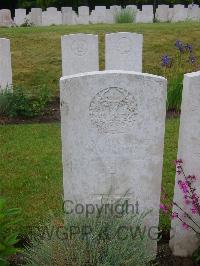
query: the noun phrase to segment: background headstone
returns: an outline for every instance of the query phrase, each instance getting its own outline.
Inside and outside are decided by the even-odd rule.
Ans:
[[[36,26],[41,26],[42,24],[42,9],[40,8],[32,8],[31,10],[30,17],[31,23]]]
[[[72,13],[72,7],[62,7],[62,24],[65,25],[71,25],[73,24]]]
[[[142,11],[138,11],[136,17],[136,22],[139,23],[152,23],[153,21],[153,6],[151,5],[143,5],[142,7]]]
[[[1,26],[5,27],[9,27],[12,26],[13,22],[11,17],[11,13],[10,10],[6,9],[1,9],[0,12],[0,28]]]
[[[199,72],[187,74],[184,75],[184,80],[182,100],[180,127],[179,132],[178,159],[183,159],[183,165],[184,171],[186,175],[196,175],[197,179],[195,183],[196,191],[197,195],[200,195],[200,179],[199,181],[200,173],[200,103],[200,70]],[[177,219],[173,219],[171,223],[171,235],[170,246],[173,252],[173,254],[177,256],[190,257],[199,245],[199,240],[196,235],[193,231],[189,229],[187,230],[182,227],[182,223]],[[178,204],[184,211],[188,212],[193,219],[199,226],[200,222],[199,215],[191,214],[191,205],[184,204],[184,200],[183,193],[178,186],[177,182],[180,180],[184,181],[184,177],[177,175],[175,179],[174,198],[174,202]],[[175,205],[172,211],[179,213],[180,217],[184,219],[185,223],[191,225],[197,229],[197,227],[188,219],[183,217],[183,213]]]
[[[80,6],[78,9],[78,24],[89,24],[89,7],[85,6]]]
[[[12,85],[12,71],[11,60],[10,43],[10,39],[0,38],[0,76],[0,91],[1,91],[7,88],[11,88],[10,85]]]
[[[98,37],[97,35],[87,34],[72,34],[68,35],[62,36],[61,42],[62,50],[62,70],[63,76],[92,71],[96,71],[99,70],[98,47]]]
[[[105,23],[112,24],[114,24],[115,21],[113,13],[111,9],[106,9],[106,18]]]
[[[108,70],[122,70],[135,71],[142,72],[142,58],[143,40],[143,36],[140,34],[125,32],[118,32],[120,33],[116,33],[106,34],[105,55],[106,55],[105,62],[105,69]]]
[[[133,22],[137,22],[136,21],[137,12],[138,10],[136,5],[127,5],[126,8],[127,10],[131,10],[130,11],[133,15]]]
[[[172,22],[186,21],[185,20],[187,19],[188,15],[188,9],[183,6],[185,5],[178,4],[176,5],[174,5],[173,12]]]
[[[195,21],[199,21],[200,19],[200,9],[198,5],[192,4],[188,6],[188,20]]]
[[[26,19],[26,9],[15,9],[15,16],[14,21],[17,26],[20,26],[25,23]]]
[[[93,10],[91,14],[92,16],[92,20],[91,22],[95,24],[101,23],[105,23],[106,21],[106,6],[95,6],[95,10]]]
[[[64,200],[72,200],[74,204],[79,203],[84,204],[88,203],[101,205],[101,199],[119,200],[125,196],[132,205],[138,201],[140,214],[144,211],[153,210],[147,216],[144,222],[148,229],[153,226],[158,227],[159,221],[159,210],[161,186],[163,155],[167,83],[165,79],[153,75],[122,71],[102,71],[75,75],[61,78],[61,117],[62,147],[64,182]],[[156,253],[157,242],[154,240],[150,247]]]
[[[169,19],[169,6],[167,5],[158,5],[157,9],[156,10],[156,19],[160,22],[167,22]]]
[[[61,12],[56,9],[58,8],[52,7],[48,7],[47,10],[42,13],[42,25],[46,26],[55,25],[61,25],[62,23],[62,16]]]

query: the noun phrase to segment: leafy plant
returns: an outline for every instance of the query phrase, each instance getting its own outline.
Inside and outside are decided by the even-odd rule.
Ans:
[[[175,207],[177,211],[173,211],[172,214],[172,219],[176,219],[182,224],[182,228],[185,230],[192,230],[196,234],[199,239],[200,237],[200,224],[196,221],[195,216],[200,216],[200,194],[199,196],[195,186],[195,182],[197,178],[195,175],[187,175],[184,170],[183,167],[183,163],[182,159],[180,159],[176,161],[176,175],[184,178],[178,180],[178,186],[181,191],[183,195],[183,204],[185,207],[184,209],[179,203],[175,202],[173,202],[171,206],[163,203],[161,203],[160,207],[165,214],[166,214],[170,213],[171,207],[175,206]],[[194,258],[196,262],[200,262],[200,244],[199,246],[194,253],[193,258]],[[162,199],[164,199],[168,198],[168,195],[163,191]],[[184,210],[186,209],[187,211]]]
[[[1,266],[8,265],[7,260],[8,256],[14,254],[19,250],[14,247],[14,246],[18,241],[17,236],[18,238],[18,233],[16,232],[12,232],[11,230],[11,226],[17,222],[16,215],[20,214],[20,209],[16,208],[11,209],[7,209],[5,200],[2,198],[0,198],[0,264]]]
[[[25,18],[24,23],[20,26],[23,27],[30,27],[34,24],[31,22],[30,21],[28,18]]]
[[[50,95],[49,91],[46,86],[41,86],[43,87],[37,87],[35,90],[35,94],[34,96],[29,94],[21,87],[14,87],[12,92],[9,88],[5,90],[0,94],[0,113],[1,115],[5,115],[11,117],[34,117],[43,114],[44,111],[46,106],[50,99]]]
[[[130,8],[126,9],[123,9],[119,11],[116,12],[115,17],[115,23],[131,23],[135,22],[136,14],[136,12],[135,11],[130,9]]]
[[[128,215],[119,217],[111,214],[100,215],[94,214],[88,217],[83,215],[68,215],[65,220],[65,224],[59,224],[53,223],[49,224],[43,232],[38,233],[32,240],[32,245],[26,248],[25,257],[26,265],[78,265],[128,265],[145,265],[154,259],[149,248],[150,246],[148,237],[142,233],[143,229],[140,228],[141,223],[145,216],[144,214],[139,216]],[[119,232],[120,228],[123,229]],[[43,233],[45,230],[46,234]]]
[[[174,110],[179,111],[181,108],[182,97],[183,83],[183,76],[184,75],[180,74],[168,81],[168,90],[167,105],[167,109],[170,110]]]
[[[176,52],[174,56],[164,55],[161,58],[161,62],[163,73],[164,76],[169,80],[168,87],[168,99],[167,106],[168,110],[171,110],[180,111],[181,104],[182,98],[183,78],[183,74],[189,72],[195,71],[198,69],[197,60],[194,54],[194,50],[191,44],[185,44],[178,40],[175,42],[175,46]]]

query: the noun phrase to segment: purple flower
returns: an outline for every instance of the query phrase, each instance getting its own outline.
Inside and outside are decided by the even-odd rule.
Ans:
[[[198,208],[194,206],[193,207],[192,209],[191,207],[192,214],[197,214],[198,212]]]
[[[162,62],[162,66],[165,67],[169,67],[171,62],[170,57],[167,55],[163,55],[165,56],[162,56],[161,60]]]
[[[189,199],[185,199],[185,204],[187,205],[191,204],[191,201]]]
[[[177,40],[175,43],[175,47],[181,52],[179,53],[184,53],[185,49],[185,47],[183,43],[181,41]]]
[[[179,188],[183,191],[184,194],[188,193],[188,186],[187,182],[184,182],[180,180],[179,179],[178,184]]]
[[[183,164],[183,160],[181,159],[179,159],[175,161],[175,165],[180,164],[178,165]]]
[[[196,61],[196,57],[194,55],[190,54],[189,58],[189,62],[192,64],[194,64]]]
[[[184,222],[183,221],[182,226],[183,228],[187,230],[189,227],[189,225]]]
[[[172,215],[172,219],[178,218],[178,213],[177,212],[173,212]]]
[[[185,49],[189,51],[189,53],[192,53],[193,49],[192,50],[192,45],[190,44],[186,44],[185,47]]]
[[[198,203],[199,197],[195,192],[192,196],[192,198],[193,204],[194,204]]]
[[[194,181],[196,180],[196,176],[195,175],[191,176],[193,175],[188,175],[186,178],[187,180]]]
[[[166,207],[165,205],[161,203],[160,205],[160,209],[166,214],[168,211],[167,205]]]

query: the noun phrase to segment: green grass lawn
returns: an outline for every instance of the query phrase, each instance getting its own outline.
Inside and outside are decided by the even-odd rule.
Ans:
[[[143,62],[143,68],[145,72],[161,75],[160,58],[163,54],[174,54],[174,42],[179,39],[187,43],[192,43],[195,49],[197,57],[200,57],[200,23],[186,23],[169,24],[165,23],[145,24],[88,25],[84,26],[62,26],[0,29],[0,37],[5,37],[11,39],[13,74],[14,85],[24,85],[26,89],[34,92],[34,86],[47,84],[54,95],[58,95],[59,91],[58,82],[61,75],[61,60],[60,37],[65,34],[81,32],[99,34],[99,39],[100,69],[104,70],[104,41],[105,33],[121,31],[126,31],[142,33],[144,37]],[[22,221],[18,226],[21,233],[25,233],[29,232],[29,227],[45,221],[52,211],[56,216],[62,213],[62,174],[61,153],[60,126],[57,122],[53,124],[43,124],[21,125],[0,126],[0,195],[7,197],[9,207],[22,207]],[[164,156],[163,185],[171,198],[173,193],[175,171],[173,161],[176,160],[179,119],[167,119],[166,124],[165,149]],[[162,228],[169,228],[169,219],[161,215],[160,223]]]
[[[54,95],[58,95],[59,90],[58,85],[58,81],[61,75],[61,56],[60,39],[62,35],[67,34],[80,32],[97,34],[99,35],[100,59],[100,70],[104,69],[104,39],[105,33],[123,31],[142,33],[144,36],[143,63],[143,71],[149,73],[160,75],[162,74],[160,59],[163,54],[174,54],[174,44],[177,39],[184,41],[186,43],[192,43],[194,48],[196,51],[196,56],[200,58],[200,24],[193,22],[181,23],[165,23],[143,24],[122,24],[108,25],[102,24],[96,25],[74,26],[61,26],[41,27],[0,29],[0,37],[5,37],[11,40],[13,75],[14,84],[22,84],[29,90],[34,90],[35,85],[47,84]]]
[[[22,221],[19,225],[19,229],[21,233],[25,233],[29,232],[31,226],[42,223],[53,213],[57,216],[62,213],[62,194],[63,196],[62,179],[61,148],[60,126],[57,122],[52,124],[15,125],[3,126],[0,127],[0,145],[1,149],[0,158],[0,194],[6,198],[10,207],[18,207],[22,208]],[[168,119],[166,123],[165,153],[164,158],[163,185],[171,198],[173,193],[174,177],[174,167],[173,162],[176,158],[179,119]],[[169,219],[161,215],[161,224],[162,228],[169,228]]]

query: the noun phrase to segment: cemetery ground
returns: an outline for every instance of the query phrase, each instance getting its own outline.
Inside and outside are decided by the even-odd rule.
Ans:
[[[47,116],[46,123],[36,123],[37,120],[28,119],[29,124],[23,119],[16,119],[11,121],[14,125],[5,125],[10,121],[0,118],[0,122],[6,124],[0,126],[0,194],[4,196],[8,201],[8,207],[19,207],[22,209],[21,222],[17,224],[16,229],[18,229],[21,235],[27,236],[30,232],[30,228],[35,225],[44,224],[53,212],[54,217],[61,217],[62,213],[62,195],[63,191],[62,180],[62,172],[60,126],[59,122],[52,122],[58,118],[56,113],[56,118],[52,120],[52,115]],[[11,43],[13,74],[13,83],[16,85],[21,85],[28,91],[34,94],[36,86],[46,85],[50,89],[52,97],[59,98],[59,85],[58,81],[61,76],[61,58],[60,37],[66,34],[83,32],[84,33],[99,34],[100,70],[104,70],[104,37],[105,33],[122,31],[142,33],[144,37],[143,60],[143,72],[159,75],[163,75],[160,59],[162,55],[173,53],[175,40],[179,39],[187,43],[191,43],[194,45],[197,57],[200,58],[200,26],[198,23],[188,22],[170,24],[166,23],[144,24],[91,25],[81,26],[65,26],[10,28],[11,29],[2,28],[0,31],[0,37],[10,38]],[[166,121],[163,179],[163,186],[168,194],[170,199],[172,199],[174,187],[175,167],[173,163],[177,155],[179,121],[179,117],[168,117]],[[160,223],[160,228],[168,235],[170,227],[170,218],[161,214]],[[54,104],[49,111],[50,114],[54,113]]]
[[[57,123],[42,123],[40,124],[10,125],[4,126],[0,126],[0,144],[1,148],[0,159],[0,182],[1,194],[7,198],[10,207],[14,206],[22,208],[22,222],[18,224],[19,231],[23,234],[27,234],[32,226],[42,222],[53,212],[55,216],[61,214],[62,210],[62,175],[60,125]],[[179,118],[171,118],[166,121],[165,147],[164,158],[163,181],[163,185],[172,200],[173,195],[175,168],[173,162],[176,158],[179,122]],[[160,226],[166,231],[170,229],[170,220],[165,216],[161,216]]]
[[[54,95],[59,96],[59,88],[58,81],[61,76],[61,48],[60,39],[62,35],[76,33],[84,33],[99,34],[100,65],[100,70],[103,70],[105,65],[104,58],[104,37],[105,33],[114,32],[136,32],[144,35],[143,52],[143,72],[159,75],[163,75],[163,72],[160,66],[161,64],[161,56],[167,54],[173,53],[174,49],[174,44],[177,39],[181,40],[185,43],[193,43],[196,52],[196,56],[200,57],[200,45],[199,41],[200,35],[200,28],[199,23],[191,22],[183,22],[181,23],[165,23],[143,24],[119,24],[107,25],[103,24],[79,26],[61,26],[12,28],[1,28],[0,33],[0,37],[8,38],[11,42],[12,61],[13,73],[13,83],[16,85],[23,85],[28,90],[34,92],[34,89],[37,85],[46,84]]]

